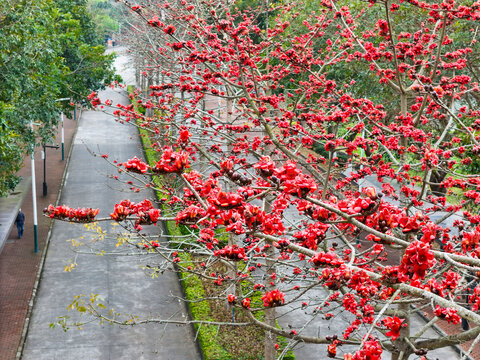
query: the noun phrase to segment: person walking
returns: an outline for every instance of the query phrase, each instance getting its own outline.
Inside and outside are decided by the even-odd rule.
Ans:
[[[20,208],[15,221],[17,228],[18,234],[18,238],[21,239],[23,234],[24,229],[25,215],[21,210]]]

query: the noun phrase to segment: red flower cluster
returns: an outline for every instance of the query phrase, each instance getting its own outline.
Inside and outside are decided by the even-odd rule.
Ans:
[[[262,177],[269,177],[273,174],[275,167],[275,165],[272,160],[267,156],[265,156],[261,158],[259,162],[253,165],[253,166]]]
[[[193,135],[188,131],[188,128],[184,126],[182,126],[179,131],[179,137],[178,142],[181,143],[187,143],[189,142],[189,138]]]
[[[132,158],[134,159],[130,159],[122,164],[125,168],[126,169],[131,172],[139,173],[143,174],[147,172],[150,166],[136,157]]]
[[[142,8],[140,5],[133,5],[132,7],[131,5],[131,10],[135,12],[140,13]]]
[[[227,296],[227,300],[230,304],[234,304],[236,300],[236,296],[233,294],[228,294]]]
[[[473,249],[479,244],[480,240],[480,225],[475,228],[473,232],[468,232],[464,231],[462,240],[461,244],[464,251],[471,250]]]
[[[200,196],[205,197],[209,195],[212,191],[218,187],[218,180],[212,177],[211,177],[205,181],[202,180],[202,175],[198,171],[194,170],[184,174],[184,176],[191,185]],[[183,188],[185,198],[186,197],[194,197],[193,192],[187,187]]]
[[[374,339],[370,339],[366,341],[365,340],[363,347],[358,351],[354,354],[352,360],[381,360],[382,349],[380,344],[379,344],[378,340]]]
[[[146,199],[141,202],[136,204],[128,200],[124,200],[118,204],[115,204],[114,208],[114,212],[110,214],[111,219],[117,221],[122,221],[126,219],[129,215],[137,215],[136,223],[135,228],[140,229],[142,228],[138,225],[145,224],[149,225],[152,224],[156,224],[160,216],[160,209],[154,209],[152,203]]]
[[[282,182],[295,179],[301,172],[301,170],[297,168],[296,163],[296,162],[289,160],[285,162],[285,163],[281,168],[275,169],[274,173],[277,178]]]
[[[348,283],[349,287],[357,291],[358,294],[364,298],[368,298],[374,296],[378,291],[380,284],[374,281],[363,271],[358,271],[353,273]]]
[[[375,202],[369,198],[353,198],[351,199],[343,200],[338,203],[338,208],[342,211],[348,214],[356,214],[360,213],[365,212],[374,208]]]
[[[399,266],[386,266],[382,271],[382,280],[386,281],[389,283],[394,284],[400,282],[405,279],[402,278],[407,278],[405,274],[404,273],[400,271]]]
[[[119,204],[115,204],[114,208],[114,212],[110,214],[110,216],[113,220],[118,221],[122,221],[126,219],[132,212],[133,211],[129,208],[123,205]]]
[[[234,193],[227,193],[220,191],[216,196],[208,199],[210,203],[221,209],[231,209],[237,207],[241,205],[244,199],[241,195]]]
[[[260,207],[252,205],[248,203],[247,203],[245,207],[244,213],[245,221],[246,224],[250,230],[257,228],[260,224],[262,224],[265,216],[265,212],[260,209]]]
[[[335,343],[331,344],[330,343],[327,347],[327,356],[330,358],[335,358],[337,353],[337,344]]]
[[[313,263],[317,266],[327,265],[328,266],[332,266],[336,267],[341,265],[345,263],[342,259],[338,258],[337,254],[330,252],[324,253],[326,252],[318,252],[308,261]]]
[[[275,289],[264,294],[262,297],[263,302],[265,307],[272,307],[279,306],[285,303],[284,294],[285,293],[283,293],[277,289]]]
[[[480,308],[480,286],[476,286],[473,291],[473,294],[468,296],[468,302],[472,304],[472,310],[474,311],[478,311]]]
[[[376,189],[373,187],[364,187],[366,188],[362,188],[362,193],[366,195],[366,196],[372,200],[376,200],[378,197],[377,192],[376,194]]]
[[[176,218],[175,216],[176,224],[195,224],[198,220],[202,218],[206,215],[206,211],[202,208],[194,205],[190,205],[190,206],[183,210],[177,213]]]
[[[341,286],[346,280],[350,279],[351,275],[351,270],[344,265],[340,265],[339,267],[331,268],[324,268],[322,271],[321,281],[322,279],[325,283],[326,287],[332,290],[338,290]],[[294,271],[295,274],[295,268]]]
[[[402,327],[407,326],[407,324],[402,324],[404,320],[395,316],[392,318],[393,317],[388,317],[382,320],[383,325],[387,327],[389,331],[385,333],[385,335],[391,337],[393,342],[394,341],[400,336],[399,332]]]
[[[64,205],[55,207],[53,205],[49,205],[48,207],[43,210],[44,214],[48,216],[53,219],[69,219],[70,221],[87,222],[91,222],[95,221],[95,216],[99,213],[99,209],[86,208],[71,208]]]
[[[152,224],[156,224],[160,216],[160,211],[161,210],[152,208],[145,212],[138,212],[138,218],[136,221],[136,225],[143,224],[149,225]]]
[[[222,249],[214,251],[214,255],[219,257],[223,257],[236,261],[242,260],[246,260],[246,256],[244,248],[237,245],[231,245],[233,246],[227,245],[229,246],[226,246]]]
[[[175,26],[171,25],[169,25],[164,28],[164,30],[165,34],[170,35],[174,34],[174,33],[176,30]]]
[[[289,194],[295,195],[301,198],[303,198],[309,194],[315,192],[318,187],[315,181],[311,177],[301,174],[292,179],[285,181],[284,186],[284,191]]]
[[[380,231],[384,233],[388,232],[392,229],[398,226],[399,219],[402,212],[396,207],[386,202],[381,202],[378,209],[375,213],[368,217],[367,221],[367,225]]]
[[[214,237],[215,234],[213,230],[208,228],[200,229],[199,238],[197,241],[206,244],[207,248],[211,250],[212,249],[214,245],[218,244],[218,240]]]
[[[330,225],[320,222],[316,222],[312,224],[309,224],[305,230],[295,233],[293,236],[300,241],[302,241],[300,245],[313,250],[316,250],[319,243],[325,239],[326,232],[330,227]]]
[[[165,147],[162,155],[159,161],[155,165],[151,170],[157,173],[182,173],[185,169],[189,167],[189,154],[186,152],[176,152],[170,147]]]
[[[101,100],[98,98],[98,94],[94,91],[87,96],[88,101],[89,100],[93,107],[95,107],[101,104]]]
[[[447,320],[448,323],[458,324],[461,320],[460,316],[457,314],[457,310],[456,310],[452,308],[442,308],[438,305],[437,305],[434,311],[434,315],[440,318]]]
[[[400,227],[403,228],[403,233],[418,231],[423,224],[424,216],[419,212],[418,211],[414,217],[410,217],[404,216],[400,218],[399,223]],[[417,221],[421,221],[420,223]]]
[[[153,27],[162,27],[165,25],[159,20],[158,16],[155,16],[148,20],[148,24]]]
[[[413,275],[413,279],[424,279],[426,271],[430,269],[435,265],[436,261],[433,253],[430,248],[430,244],[418,241],[414,241],[408,246],[402,259],[402,262],[399,269],[406,274]]]
[[[285,230],[285,228],[282,221],[281,215],[277,213],[271,213],[265,215],[264,220],[262,224],[262,230],[265,234],[270,235],[278,234],[279,235],[283,234]]]

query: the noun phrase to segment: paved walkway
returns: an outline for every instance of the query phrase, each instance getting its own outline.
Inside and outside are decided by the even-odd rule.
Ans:
[[[2,248],[0,255],[0,319],[0,360],[11,360],[15,359],[18,347],[21,342],[25,319],[27,315],[38,270],[51,222],[49,218],[38,216],[38,230],[39,252],[34,253],[33,220],[33,212],[31,188],[31,163],[30,156],[26,156],[24,165],[19,174],[23,179],[10,196],[0,199],[0,248]],[[62,161],[61,150],[47,149],[47,177],[48,193],[46,197],[42,197],[43,167],[43,162],[41,158],[41,152],[38,147],[35,152],[37,205],[39,211],[51,203],[55,203],[61,186],[62,176],[66,161]],[[70,119],[64,119],[65,137],[65,152],[68,153],[77,122]],[[16,227],[13,223],[19,206],[26,215],[25,231],[22,239],[18,239]],[[59,133],[56,138],[60,139]]]
[[[164,326],[156,324],[128,327],[112,326],[94,321],[83,326],[83,331],[72,328],[64,333],[60,327],[49,329],[49,324],[56,321],[59,316],[68,315],[74,320],[83,320],[75,311],[66,311],[75,295],[85,294],[88,298],[92,292],[101,296],[106,307],[120,313],[136,315],[141,318],[150,317],[183,319],[186,315],[186,308],[178,299],[182,294],[176,274],[167,272],[155,279],[148,277],[140,266],[146,262],[159,263],[159,258],[131,256],[115,246],[117,239],[108,237],[92,245],[113,254],[102,256],[95,256],[93,248],[89,248],[89,236],[80,237],[86,233],[84,226],[57,221],[54,226],[22,358],[26,360],[113,359],[200,359],[192,328],[187,326]],[[65,203],[72,207],[85,207],[100,208],[99,217],[107,217],[115,203],[127,198],[136,202],[153,195],[119,190],[123,185],[105,175],[117,172],[102,157],[92,157],[89,150],[102,154],[108,153],[110,159],[125,160],[134,156],[143,157],[135,128],[116,123],[110,115],[93,111],[83,112],[80,118],[60,204]],[[103,99],[112,99],[114,104],[129,102],[124,93],[108,89],[100,93]],[[127,81],[131,81],[131,74],[124,71],[126,57],[118,56],[116,64],[117,70]],[[108,221],[101,224],[103,231],[113,234],[113,225]],[[81,240],[85,245],[73,249],[69,239]],[[73,262],[78,265],[71,271],[66,273],[63,267]],[[150,232],[158,231],[158,227],[150,226]]]
[[[24,176],[14,190],[6,197],[0,197],[0,254],[2,250],[9,237],[11,228],[14,224],[18,211],[20,207],[23,202],[26,195],[31,186],[31,176]]]

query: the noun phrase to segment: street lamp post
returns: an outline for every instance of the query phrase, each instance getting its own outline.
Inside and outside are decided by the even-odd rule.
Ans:
[[[36,188],[35,163],[34,156],[35,148],[35,144],[32,144],[31,155],[31,163],[32,191],[33,213],[34,236],[34,250],[37,254],[39,250],[38,241],[37,218],[37,213],[36,192]],[[32,122],[31,121],[30,125],[32,132],[34,132],[34,128],[33,127],[34,123]]]
[[[62,157],[62,161],[64,161],[64,115],[62,111],[61,114],[60,113],[62,127],[61,128],[61,147]]]
[[[62,111],[60,114],[61,132],[61,143],[62,157],[62,161],[64,161],[64,115]],[[61,98],[56,100],[57,102],[70,100],[70,98]],[[44,194],[45,196],[45,192],[44,190]],[[75,117],[75,114],[74,115]],[[57,148],[58,150],[58,147]]]
[[[57,149],[60,147],[57,145],[43,145],[42,160],[43,158],[44,166],[44,174],[43,183],[43,196],[46,196],[47,194],[46,172],[46,148],[53,148]]]

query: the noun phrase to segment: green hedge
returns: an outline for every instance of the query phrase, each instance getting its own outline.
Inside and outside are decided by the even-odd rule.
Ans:
[[[215,321],[212,316],[210,307],[208,301],[195,301],[205,297],[205,290],[199,277],[179,269],[179,274],[185,295],[188,302],[190,314],[194,320]],[[217,338],[218,329],[217,326],[201,324],[194,324],[198,341],[201,349],[204,360],[234,360],[233,355],[227,351],[218,343]],[[143,147],[147,163],[152,167],[156,163],[158,154],[151,146],[151,142],[148,131],[139,126],[139,132]],[[177,227],[173,222],[165,222],[165,230],[169,236],[181,236],[189,233],[186,227],[182,225]],[[184,253],[179,253],[182,265],[185,269],[189,266],[194,267],[191,255]],[[290,350],[284,357],[285,360],[295,360],[294,353]],[[287,344],[286,339],[282,337],[278,337],[278,342],[283,348]],[[153,181],[156,186],[160,186],[160,177],[156,176]],[[254,299],[258,302],[261,302],[261,294],[257,294]],[[160,200],[165,196],[158,192],[156,192],[156,197]],[[128,86],[127,90],[129,94],[133,93],[133,86]],[[262,318],[263,313],[256,314]],[[136,106],[136,101],[131,102]],[[165,210],[165,206],[161,207]],[[176,245],[174,241],[172,245]]]
[[[208,302],[204,301],[198,302],[194,301],[205,296],[205,292],[201,281],[198,277],[186,272],[180,270],[179,274],[186,298],[189,302],[189,310],[193,319],[198,320],[213,321],[210,308]],[[231,357],[216,340],[217,336],[217,327],[201,324],[195,324],[196,335],[202,351],[204,360],[225,360],[232,359]],[[150,166],[154,166],[157,160],[157,152],[152,149],[148,131],[139,126],[139,132],[145,154],[146,160]],[[172,222],[165,222],[165,228],[169,236],[179,236],[183,235],[181,230]],[[192,259],[189,254],[181,253],[179,256],[184,267],[193,266]],[[155,185],[160,186],[160,181],[159,177],[155,177],[153,181]],[[128,86],[127,89],[130,95],[133,91],[133,86]],[[156,191],[156,195],[159,200],[164,196],[160,193]],[[136,102],[132,101],[133,105]]]

